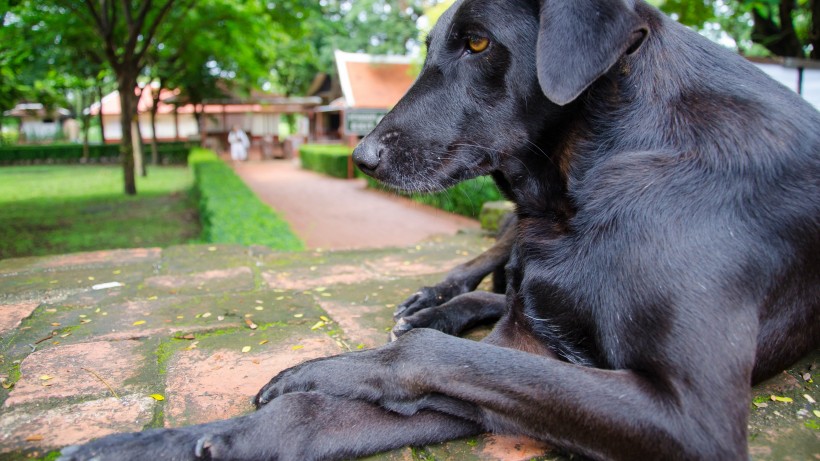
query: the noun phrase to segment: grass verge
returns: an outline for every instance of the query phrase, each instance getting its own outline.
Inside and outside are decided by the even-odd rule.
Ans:
[[[118,166],[75,166],[25,166],[0,168],[0,259],[15,257],[36,256],[108,249],[158,246],[162,247],[189,242],[199,236],[201,228],[195,211],[196,207],[190,192],[193,182],[191,171],[183,167],[151,167],[147,178],[137,177],[138,196],[125,196],[122,191],[122,169]]]
[[[304,250],[304,244],[292,231],[287,223],[268,206],[261,202],[258,198],[233,171],[211,151],[194,148],[189,158],[189,163],[194,171],[200,216],[203,227],[202,237],[204,241],[212,243],[233,243],[245,245],[263,245],[277,250],[290,251]]]

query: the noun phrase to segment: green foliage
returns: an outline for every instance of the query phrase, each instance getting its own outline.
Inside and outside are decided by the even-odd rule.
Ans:
[[[303,168],[330,176],[340,178],[348,178],[348,165],[351,154],[351,148],[343,145],[331,145],[307,144],[301,146],[299,150],[301,163]]]
[[[78,144],[49,144],[45,145],[26,145],[0,146],[0,165],[21,164],[45,164],[80,163],[83,157],[83,146]],[[165,142],[158,145],[159,158],[162,164],[185,164],[192,144],[185,142]],[[120,145],[103,145],[89,145],[88,163],[114,163],[120,161]]]
[[[165,247],[189,242],[199,236],[200,228],[195,211],[195,205],[189,192],[194,182],[189,169],[177,167],[155,167],[149,177],[137,179],[143,193],[140,197],[129,197],[121,195],[122,170],[115,166],[85,165],[35,166],[0,167],[0,258],[47,255],[120,248],[149,247]]]
[[[820,19],[812,14],[812,2],[808,0],[785,1],[777,0],[705,0],[701,1],[681,0],[648,0],[652,4],[682,23],[699,30],[712,40],[731,38],[739,51],[747,55],[768,55],[819,58],[820,54]]]
[[[284,251],[296,251],[304,249],[304,244],[291,230],[287,222],[272,211],[270,207],[261,202],[256,196],[229,167],[212,153],[198,149],[193,149],[189,161],[194,171],[196,192],[199,204],[200,217],[203,227],[203,240],[212,243],[233,243],[245,245],[261,245]]]

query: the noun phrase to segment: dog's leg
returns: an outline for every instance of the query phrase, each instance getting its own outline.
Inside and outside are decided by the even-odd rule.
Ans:
[[[642,371],[594,369],[495,345],[462,339],[427,329],[413,330],[399,340],[377,349],[312,361],[282,372],[258,393],[257,403],[274,402],[283,395],[310,389],[341,397],[367,401],[406,412],[415,409],[437,409],[469,419],[478,415],[480,426],[492,431],[528,435],[597,459],[692,459],[741,460],[747,457],[745,422],[748,410],[749,381],[754,359],[754,335],[740,329],[732,331],[702,324],[705,334],[692,336],[693,344],[676,344],[672,351],[654,350]],[[724,338],[704,348],[702,338]]]
[[[394,314],[394,319],[398,321],[422,310],[439,306],[462,294],[473,291],[487,275],[493,272],[503,272],[504,267],[509,258],[516,234],[517,220],[513,214],[502,223],[497,241],[490,249],[471,260],[452,269],[442,282],[432,287],[424,287],[404,301],[398,306]],[[494,280],[494,290],[499,293],[504,291],[504,283],[500,280]],[[428,326],[420,324],[418,326]]]
[[[420,310],[411,315],[401,317],[391,331],[390,340],[395,341],[398,337],[415,328],[429,328],[453,335],[457,335],[475,326],[496,321],[502,316],[506,309],[505,295],[480,291],[476,291],[457,296],[443,305]]]
[[[318,393],[307,392],[284,395],[254,413],[242,417],[206,424],[173,429],[163,429],[109,436],[85,445],[65,448],[59,461],[122,461],[194,460],[279,461],[303,461],[348,459],[413,444],[420,445],[437,443],[480,433],[480,427],[464,419],[438,412],[421,411],[409,416],[387,410],[368,402],[338,398]]]

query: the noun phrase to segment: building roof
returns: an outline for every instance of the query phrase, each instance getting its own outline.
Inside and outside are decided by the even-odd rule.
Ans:
[[[415,80],[415,76],[413,71],[414,59],[406,56],[382,56],[336,51],[335,56],[339,78],[346,105],[351,108],[389,109],[393,107],[409,89]]]
[[[22,118],[31,117],[43,119],[50,118],[65,118],[71,116],[71,112],[65,108],[57,107],[48,109],[42,103],[19,103],[12,109],[3,113],[4,116]]]
[[[245,113],[252,112],[257,113],[268,112],[272,113],[291,112],[299,112],[308,107],[318,106],[322,100],[317,97],[286,97],[271,95],[254,94],[250,99],[236,99],[208,100],[200,109],[205,113]],[[161,89],[158,107],[158,114],[164,114],[173,113],[175,100],[179,98],[180,90]],[[119,115],[121,111],[119,92],[115,90],[102,98],[102,109],[104,115]],[[142,91],[138,104],[138,112],[143,113],[149,112],[153,104],[153,95],[156,90],[154,86],[146,86]],[[194,113],[195,109],[193,104],[179,105],[178,114]],[[100,108],[100,102],[96,102],[85,110],[96,116]],[[135,89],[135,94],[139,93],[140,89]]]

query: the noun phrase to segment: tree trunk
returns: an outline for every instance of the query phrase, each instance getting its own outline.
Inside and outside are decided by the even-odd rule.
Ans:
[[[144,160],[142,138],[138,115],[132,123],[133,147],[135,167],[135,171],[138,171],[142,177],[147,177],[147,172]]]
[[[174,104],[174,113],[175,135],[175,139],[178,143],[180,141],[179,120],[179,111],[178,113],[179,106],[176,104]]]
[[[150,118],[152,133],[151,145],[152,165],[159,165],[158,150],[158,141],[156,129],[156,119],[157,111],[158,97],[156,97],[152,106],[150,114]]]
[[[101,142],[104,145],[106,142],[104,125],[103,120],[103,90],[102,85],[97,86],[100,105],[98,113],[98,118],[100,126],[100,130]]]
[[[811,22],[809,36],[809,42],[812,46],[812,50],[810,56],[811,59],[820,60],[820,0],[810,0]]]
[[[89,110],[88,114],[81,110],[79,113],[81,114],[81,120],[83,125],[82,130],[82,144],[83,146],[82,163],[87,163],[89,160],[89,134],[91,115]],[[81,106],[84,107],[90,106],[90,102],[94,100],[93,94],[88,90],[84,90],[81,94]]]
[[[753,24],[751,37],[753,41],[762,45],[777,56],[804,58],[805,54],[801,43],[795,32],[792,16],[795,6],[795,0],[781,0],[776,12],[771,9],[764,13],[758,6],[752,8]],[[773,19],[776,14],[778,18],[779,24]]]
[[[124,192],[128,195],[136,195],[137,191],[136,186],[134,164],[134,156],[132,128],[133,115],[136,111],[137,100],[135,94],[137,72],[133,72],[123,71],[119,77],[118,84],[121,106],[121,125],[122,137],[120,145],[120,152],[122,160],[124,179]]]

